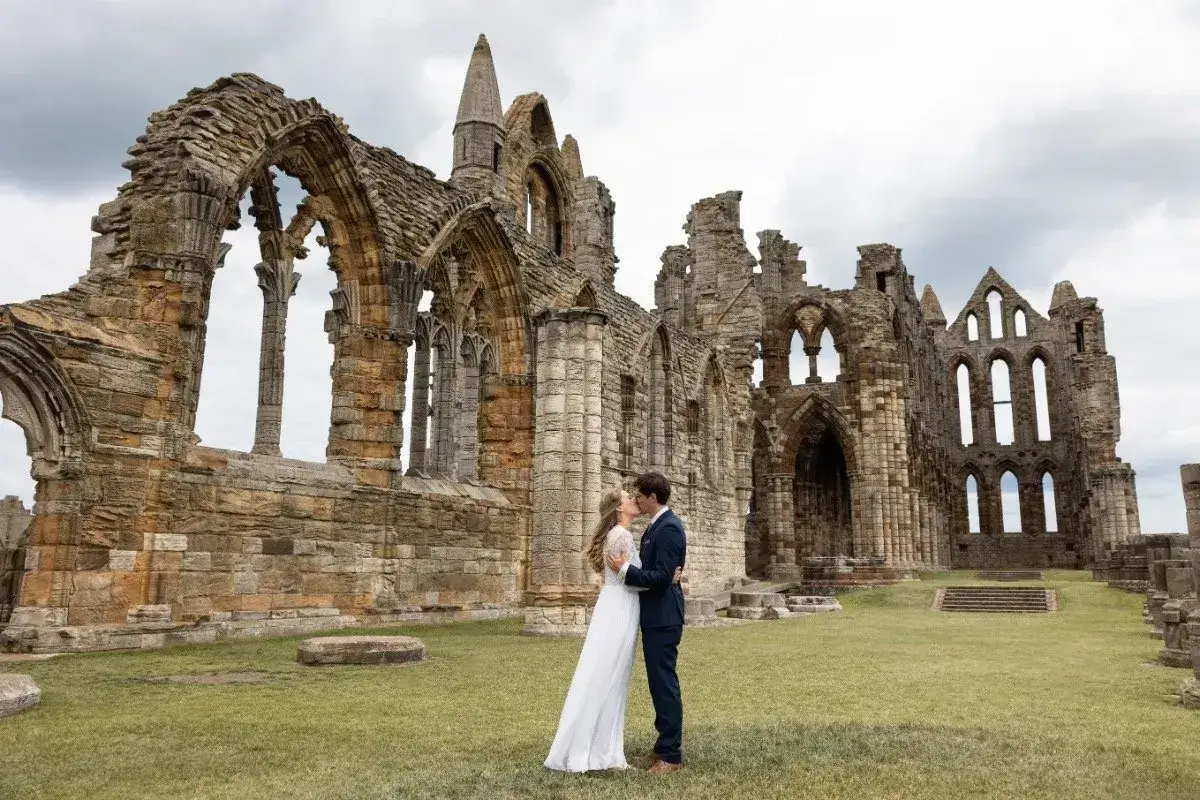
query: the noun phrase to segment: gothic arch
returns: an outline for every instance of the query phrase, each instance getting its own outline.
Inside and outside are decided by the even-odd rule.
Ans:
[[[677,365],[674,357],[670,330],[660,318],[653,322],[639,340],[631,362],[627,371],[635,374],[643,373],[647,367],[651,353],[657,347],[661,347],[663,354],[664,361],[668,363],[673,371],[677,371]]]
[[[781,462],[788,465],[794,462],[805,442],[815,431],[819,432],[827,428],[837,437],[845,455],[848,470],[851,476],[855,476],[857,469],[857,460],[856,456],[857,442],[856,434],[840,411],[828,399],[813,393],[789,416],[782,426],[784,442]]]
[[[977,374],[978,368],[977,362],[970,354],[963,352],[956,352],[950,356],[947,362],[947,378],[951,384],[955,383],[957,379],[957,371],[959,366],[965,364],[973,375]]]
[[[417,261],[418,268],[430,268],[446,249],[458,243],[469,252],[474,264],[479,267],[485,290],[492,304],[494,330],[489,331],[497,349],[499,373],[507,375],[526,375],[529,371],[527,344],[530,339],[527,323],[527,301],[520,275],[519,266],[509,238],[496,219],[493,201],[489,199],[465,207],[452,216]]]
[[[237,220],[239,200],[264,170],[275,164],[298,179],[309,196],[328,198],[321,220],[329,226],[331,252],[341,277],[375,285],[382,283],[381,254],[395,251],[382,238],[378,195],[361,180],[351,138],[343,122],[313,101],[291,101],[279,89],[252,76],[239,75],[219,80],[208,89],[182,101],[179,114],[153,123],[130,151],[131,182],[122,191],[116,220],[102,210],[100,227],[119,235],[122,221],[128,224],[126,244],[134,259],[162,254],[195,257],[214,264],[223,232]],[[206,141],[206,149],[197,148],[195,141]],[[253,102],[245,102],[248,89]]]
[[[799,330],[807,346],[819,346],[821,335],[828,329],[833,337],[836,349],[843,352],[848,340],[848,330],[844,319],[839,311],[829,302],[809,297],[801,297],[789,304],[777,318],[776,327],[779,331],[786,331],[789,337],[793,331]],[[820,317],[807,335],[796,323],[797,317],[805,307],[811,307],[820,311]]]
[[[1002,347],[997,347],[990,351],[986,357],[986,362],[990,373],[990,369],[993,362],[998,359],[1005,361],[1009,368],[1011,374],[1016,368],[1019,362],[1015,355],[1008,348]]]
[[[85,448],[85,431],[89,429],[85,408],[65,373],[56,364],[53,355],[28,334],[12,328],[0,329],[0,393],[3,397],[3,417],[19,425],[25,435],[28,455],[33,462],[31,475],[36,480],[51,478],[73,478],[81,475]]]

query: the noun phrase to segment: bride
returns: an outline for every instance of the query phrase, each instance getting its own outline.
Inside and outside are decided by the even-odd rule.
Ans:
[[[555,737],[545,766],[553,770],[571,772],[628,768],[624,750],[624,720],[639,619],[639,589],[625,586],[605,563],[606,555],[619,553],[635,565],[642,566],[628,525],[640,512],[634,500],[622,489],[616,488],[605,494],[600,503],[601,518],[586,553],[589,563],[597,573],[603,574],[604,582],[595,605],[574,676],[570,685]]]

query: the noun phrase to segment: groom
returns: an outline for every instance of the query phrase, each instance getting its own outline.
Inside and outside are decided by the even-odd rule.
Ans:
[[[682,702],[676,668],[677,653],[683,630],[684,602],[682,590],[673,580],[675,570],[684,566],[686,555],[686,538],[680,521],[667,506],[671,491],[668,480],[660,473],[649,471],[635,480],[636,502],[641,512],[652,517],[640,545],[641,568],[631,565],[620,555],[609,556],[608,563],[626,585],[647,589],[639,593],[642,642],[650,692],[656,715],[655,726],[659,734],[654,750],[654,762],[648,770],[652,775],[673,772],[682,768]]]

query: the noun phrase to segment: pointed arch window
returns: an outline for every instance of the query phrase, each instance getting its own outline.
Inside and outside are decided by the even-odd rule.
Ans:
[[[957,396],[961,437],[961,444],[966,445],[974,444],[971,392],[971,369],[966,363],[961,363],[956,370]]]
[[[966,320],[967,336],[968,341],[974,342],[979,340],[979,324],[978,319],[974,313],[969,313]]]
[[[1014,312],[1013,317],[1014,335],[1019,338],[1027,336],[1027,320],[1026,315],[1023,309],[1017,308]]]
[[[1038,441],[1051,441],[1051,431],[1048,398],[1047,373],[1046,363],[1039,355],[1032,361],[1031,368],[1034,391],[1037,437]]]
[[[1003,526],[1003,533],[1022,533],[1021,505],[1018,480],[1014,472],[1010,470],[1003,473],[1000,484]]]
[[[967,510],[968,532],[974,534],[979,534],[981,531],[980,520],[980,510],[978,486],[978,482],[974,474],[969,474],[966,479],[966,496]]]
[[[1010,381],[1010,371],[1008,363],[1003,358],[997,358],[992,361],[991,372],[993,403],[993,414],[995,429],[995,443],[1002,445],[1011,445],[1014,440],[1013,414]]]
[[[647,391],[648,395],[646,425],[647,447],[647,462],[651,468],[661,471],[669,469],[673,459],[674,440],[673,397],[673,379],[669,343],[665,330],[660,327],[652,339],[647,378]]]
[[[988,307],[988,311],[990,330],[990,338],[994,340],[1004,338],[1003,299],[1002,295],[997,290],[993,289],[988,292],[986,296],[986,300]]]
[[[1045,529],[1046,533],[1057,533],[1059,528],[1057,510],[1057,502],[1054,479],[1050,472],[1046,470],[1042,479],[1043,503],[1044,507]]]

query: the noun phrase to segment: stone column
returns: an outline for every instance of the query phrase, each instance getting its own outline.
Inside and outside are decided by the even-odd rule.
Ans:
[[[574,308],[547,311],[536,319],[538,353],[534,434],[533,536],[531,545],[529,589],[526,594],[525,633],[536,635],[581,635],[586,632],[588,610],[595,595],[596,579],[583,557],[592,528],[598,521],[601,479],[603,338],[608,317],[595,310]]]
[[[1186,464],[1181,466],[1181,476],[1185,503],[1190,555],[1193,571],[1193,581],[1195,590],[1200,594],[1200,464]],[[1200,709],[1200,608],[1193,608],[1188,616],[1187,633],[1194,677],[1184,686],[1181,696],[1182,703],[1189,708]]]
[[[414,374],[410,377],[414,382],[410,453],[409,469],[416,471],[428,471],[426,460],[428,429],[430,418],[430,388],[431,348],[429,338],[425,336],[417,339],[414,363]]]
[[[767,478],[770,539],[773,550],[768,574],[774,581],[799,577],[801,569],[797,564],[797,551],[793,497],[795,477],[792,473],[771,474]]]
[[[805,354],[808,358],[809,370],[809,375],[805,382],[808,383],[818,383],[822,382],[822,378],[819,374],[818,357],[821,347],[813,347],[807,346],[803,348]]]
[[[285,348],[287,313],[290,300],[299,285],[301,274],[294,272],[291,258],[257,263],[255,270],[264,299],[261,331],[258,403],[253,453],[279,456],[285,362]]]

